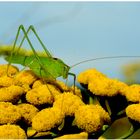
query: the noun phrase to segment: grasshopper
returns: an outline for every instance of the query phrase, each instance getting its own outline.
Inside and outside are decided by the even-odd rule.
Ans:
[[[17,32],[16,38],[14,42],[13,49],[10,56],[5,56],[5,60],[9,62],[9,66],[11,63],[20,64],[27,67],[28,66],[38,77],[42,77],[47,79],[48,80],[54,80],[57,78],[62,76],[65,79],[69,78],[68,77],[68,75],[72,75],[74,78],[74,84],[75,86],[75,81],[76,77],[74,73],[70,73],[69,70],[70,70],[70,66],[69,66],[62,61],[61,59],[52,57],[52,56],[46,48],[45,46],[39,37],[34,28],[32,25],[29,27],[27,31],[25,29],[23,25],[20,25]],[[37,38],[44,50],[46,54],[46,58],[45,56],[39,56],[37,52],[35,50],[30,40],[29,39],[28,35],[29,31],[32,31]],[[33,55],[28,56],[24,55],[19,55],[18,52],[21,47],[25,39],[27,40],[30,46],[32,51],[33,51]],[[24,36],[21,42],[17,51],[17,52],[14,52],[16,46],[20,31],[22,31],[24,34]]]

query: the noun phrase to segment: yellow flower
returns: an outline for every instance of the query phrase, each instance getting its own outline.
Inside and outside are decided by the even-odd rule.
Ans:
[[[40,80],[36,80],[33,84],[32,88],[35,88],[43,85],[47,85],[47,86],[52,93],[52,94],[54,98],[54,100],[56,96],[63,93],[64,92],[73,92],[74,94],[74,86],[68,87],[70,86],[67,86],[64,82],[57,80],[55,82],[51,82],[51,83],[44,80],[44,82],[41,78]],[[76,86],[75,87],[75,95],[80,96],[78,97],[82,98],[81,90]]]
[[[18,71],[19,71],[17,67],[10,65],[9,66],[8,71],[7,69],[8,65],[7,64],[4,64],[0,65],[0,77],[4,75],[7,75],[12,76],[18,73]]]
[[[33,84],[32,88],[36,88],[43,85],[44,84],[43,80],[39,79],[40,80],[36,80]]]
[[[133,120],[138,121],[140,124],[140,104],[131,104],[133,105],[129,105],[126,109],[126,115]]]
[[[27,102],[31,103],[31,104],[39,106],[38,105],[48,104],[52,104],[54,100],[52,93],[53,93],[53,90],[48,88],[46,85],[41,85],[43,86],[40,86],[36,88],[34,88],[27,92],[26,97]]]
[[[40,79],[40,80],[35,81],[32,88],[38,88],[39,86],[46,85],[52,95],[53,95],[54,99],[55,99],[56,96],[62,93],[58,87],[56,86],[57,80],[56,83],[50,82],[52,83],[50,83],[46,81],[44,81]],[[61,85],[60,84],[60,86],[61,86]]]
[[[95,69],[89,69],[85,71],[80,73],[77,78],[78,82],[87,85],[85,84],[90,84],[88,83],[94,79],[100,79],[101,77],[101,79],[106,77],[107,76],[103,74]]]
[[[47,108],[42,110],[35,115],[35,116],[32,120],[32,125],[33,129],[34,129],[39,132],[41,131],[45,131],[50,130],[55,127],[61,124],[64,118],[64,115],[59,108],[54,108],[54,107],[52,108]]]
[[[63,92],[73,92],[75,95],[79,96],[82,99],[82,94],[81,94],[81,90],[77,86],[75,86],[75,91],[74,91],[74,85],[70,87],[63,82],[58,80],[56,82],[61,88],[63,90]],[[55,86],[55,84],[54,85]],[[74,92],[75,92],[75,93]]]
[[[11,85],[12,86],[1,88],[0,89],[0,101],[3,101],[15,103],[19,100],[24,93],[24,91],[22,87]]]
[[[27,138],[25,132],[22,128],[19,128],[21,127],[17,125],[13,125],[7,124],[9,125],[1,125],[0,128],[0,139],[26,139]]]
[[[110,121],[110,117],[109,115],[101,106],[97,105],[83,105],[85,106],[81,106],[76,110],[75,115],[75,122],[77,126],[81,129],[87,131],[85,132],[91,133],[95,132],[101,129],[104,123],[104,122],[108,122]]]
[[[29,85],[33,84],[33,83],[37,78],[34,73],[30,70],[24,70],[26,71],[22,71],[18,73],[15,77],[15,84],[20,85],[28,84]]]
[[[140,102],[140,85],[136,84],[132,84],[134,85],[128,86],[128,87],[124,89],[123,93],[126,97],[127,100],[133,102]]]
[[[95,79],[91,82],[89,83],[88,88],[93,94],[103,96],[114,96],[118,94],[120,89],[118,84],[116,83],[119,82],[119,81],[107,78],[102,78],[104,79]]]
[[[21,114],[23,119],[25,120],[23,121],[29,125],[31,125],[31,122],[33,118],[37,113],[39,110],[34,106],[30,104],[25,103],[21,103],[23,104],[19,104],[17,107],[19,108],[20,115]]]
[[[128,86],[126,84],[120,81],[115,79],[111,79],[106,76],[103,74],[99,72],[95,69],[90,69],[82,73],[78,76],[78,81],[83,84],[87,84],[88,86],[88,88],[93,94],[101,96],[114,96],[120,93],[123,93],[123,89]]]
[[[115,83],[116,81],[116,86],[118,86],[118,90],[119,94],[125,96],[125,92],[124,91],[129,87],[126,83],[116,80]]]
[[[47,84],[47,87],[51,93],[55,101],[56,96],[62,94],[61,92],[55,85],[51,84]]]
[[[79,106],[84,105],[84,102],[76,95],[75,95],[71,92],[64,92],[64,93],[57,96],[56,95],[56,99],[53,105],[53,107],[57,107],[61,109],[63,113],[64,111],[65,115],[73,116],[75,112]]]
[[[31,90],[30,85],[34,84],[33,83],[37,78],[37,76],[30,70],[24,70],[26,71],[21,71],[15,75],[14,80],[14,85],[17,85],[23,87],[24,91],[26,92],[30,90],[30,88]]]
[[[12,103],[6,102],[0,102],[0,124],[2,124],[13,123],[11,124],[18,122],[21,118],[21,114],[20,114],[18,109],[17,106],[13,105]]]
[[[12,77],[6,76],[8,75],[4,75],[0,77],[0,87],[5,87],[10,86],[14,84],[14,78]]]
[[[60,86],[63,91],[69,91],[69,87],[63,82],[58,80],[55,82]]]

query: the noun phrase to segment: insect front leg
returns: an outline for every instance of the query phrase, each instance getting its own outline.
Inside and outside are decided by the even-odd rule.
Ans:
[[[74,80],[73,78],[74,82],[74,95],[75,93],[75,87],[76,83],[75,85],[76,79],[76,75],[73,73],[68,72],[70,73],[67,74],[73,76]]]
[[[30,25],[29,29],[28,30],[32,30],[34,34],[37,38],[44,50],[45,50],[47,57],[52,57],[50,53],[45,46],[38,35],[34,27],[32,26],[34,25]],[[27,31],[27,32],[28,32],[29,31]]]

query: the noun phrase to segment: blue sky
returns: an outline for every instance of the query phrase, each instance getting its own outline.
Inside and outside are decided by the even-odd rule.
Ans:
[[[19,25],[22,24],[27,28],[32,24],[36,29],[39,35],[46,46],[51,53],[56,57],[60,58],[70,66],[78,62],[83,60],[92,58],[105,56],[124,55],[140,55],[140,2],[0,2],[0,44],[11,44],[14,39]],[[130,59],[115,59],[95,61],[77,66],[71,71],[77,74],[85,69],[92,68],[96,68],[110,77],[122,78],[120,71],[121,66],[128,63],[135,61],[137,59]],[[31,33],[31,40],[35,43],[33,43],[35,48],[40,50],[41,46],[37,42]],[[1,57],[1,63],[4,63]]]

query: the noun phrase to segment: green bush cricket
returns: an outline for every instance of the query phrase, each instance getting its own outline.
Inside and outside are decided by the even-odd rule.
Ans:
[[[14,42],[13,49],[11,53],[11,56],[6,56],[5,59],[6,60],[9,62],[9,66],[11,63],[20,64],[24,66],[28,66],[38,77],[42,77],[47,79],[48,80],[54,80],[59,77],[61,76],[65,79],[67,79],[68,75],[70,75],[74,76],[74,86],[75,84],[75,79],[76,77],[74,73],[70,73],[69,71],[70,67],[64,63],[61,59],[55,58],[53,58],[40,39],[33,26],[32,25],[28,28],[27,32],[25,29],[23,25],[20,25],[17,32],[16,38]],[[33,46],[30,40],[29,39],[28,35],[29,31],[32,31],[37,38],[44,50],[46,54],[46,57],[40,56],[38,55]],[[23,55],[19,55],[18,52],[19,51],[25,39],[25,37],[28,42],[32,50],[34,55],[27,56]],[[16,46],[17,40],[19,36],[20,30],[22,30],[24,34],[24,36],[17,51],[17,52],[14,52]]]

